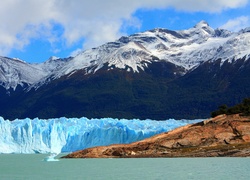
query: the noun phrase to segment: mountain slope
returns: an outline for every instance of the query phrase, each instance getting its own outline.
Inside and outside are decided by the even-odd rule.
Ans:
[[[30,85],[38,81],[43,77],[46,76],[46,72],[45,72],[40,68],[35,65],[27,64],[27,63],[17,59],[13,59],[2,57],[0,57],[0,85],[7,89],[11,88],[15,90],[17,85],[19,85],[24,86],[25,84]]]
[[[194,27],[187,30],[179,31],[172,31],[165,29],[156,29],[120,38],[119,40],[105,44],[99,47],[84,51],[76,56],[57,73],[54,74],[57,78],[66,75],[73,73],[78,70],[85,69],[86,74],[95,72],[101,68],[106,64],[108,65],[109,69],[115,68],[124,69],[128,71],[139,72],[140,69],[143,70],[147,69],[147,65],[152,62],[165,61],[183,68],[187,71],[198,66],[201,63],[211,59],[216,55],[218,50],[231,39],[237,35],[225,30],[213,30],[206,22],[202,21]],[[223,52],[229,50],[226,48],[221,50],[221,56],[223,56]],[[226,58],[218,56],[218,58]]]
[[[202,21],[192,28],[187,30],[175,31],[164,29],[157,29],[123,37],[114,42],[107,43],[99,47],[84,51],[73,57],[62,59],[52,58],[42,64],[30,64],[8,58],[1,58],[0,72],[1,92],[1,102],[0,115],[10,119],[30,117],[48,118],[65,116],[70,117],[101,117],[153,119],[182,118],[202,118],[206,117],[221,104],[234,105],[250,95],[250,73],[250,34],[249,27],[237,33],[233,33],[222,29],[212,29],[206,22]],[[13,69],[8,71],[4,63]],[[18,76],[12,75],[14,71]]]
[[[106,65],[108,66],[108,70],[115,68],[131,71],[137,73],[141,70],[147,69],[149,63],[161,61],[168,62],[185,69],[185,71],[181,72],[183,74],[199,66],[200,64],[209,60],[216,60],[221,59],[222,64],[226,61],[232,61],[235,59],[242,59],[245,55],[247,60],[250,56],[249,43],[250,35],[248,27],[238,33],[234,33],[221,29],[213,29],[204,21],[202,21],[195,26],[187,30],[175,31],[164,29],[156,29],[136,34],[130,36],[122,37],[114,42],[107,43],[99,47],[84,51],[73,58],[62,59],[54,57],[43,63],[39,64],[28,64],[24,62],[8,58],[8,61],[1,57],[3,71],[7,66],[3,64],[8,62],[9,66],[15,66],[16,62],[22,62],[23,66],[19,68],[19,72],[24,72],[30,76],[26,77],[17,77],[11,74],[11,78],[1,78],[1,84],[14,82],[12,86],[3,86],[8,89],[15,87],[23,82],[27,82],[29,85],[34,84],[33,87],[39,87],[43,85],[44,79],[56,79],[66,75],[70,75],[80,70],[85,70],[85,74],[94,73]],[[7,71],[1,73],[1,77]]]

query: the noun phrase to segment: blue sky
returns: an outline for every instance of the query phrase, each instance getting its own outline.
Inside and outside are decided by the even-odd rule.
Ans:
[[[42,62],[53,56],[62,57],[67,57],[83,50],[98,46],[104,43],[118,39],[121,35],[127,35],[160,27],[175,30],[187,29],[192,27],[201,20],[207,21],[212,28],[224,28],[233,31],[237,31],[246,27],[250,27],[250,0],[125,0],[70,0],[52,0],[48,1],[40,0],[2,0],[0,8],[0,56],[5,56],[22,59],[27,62],[33,63]]]

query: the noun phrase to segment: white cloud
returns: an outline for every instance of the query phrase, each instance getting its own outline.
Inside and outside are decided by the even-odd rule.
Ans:
[[[250,26],[250,21],[248,20],[250,20],[248,16],[242,16],[238,17],[234,19],[232,19],[228,21],[223,25],[220,28],[226,29],[232,31],[236,32],[240,30],[245,28],[246,27]]]
[[[2,0],[0,8],[0,55],[6,55],[12,48],[21,49],[30,43],[31,38],[47,40],[52,44],[58,42],[62,42],[66,44],[66,46],[70,46],[80,40],[85,38],[83,47],[87,48],[102,44],[102,43],[116,39],[121,35],[121,28],[126,27],[125,23],[129,26],[140,27],[140,20],[136,20],[132,15],[136,10],[141,8],[152,9],[156,9],[170,7],[180,10],[189,11],[194,11],[217,12],[229,8],[236,8],[245,5],[249,0],[235,0],[231,1],[227,0],[132,0],[128,1],[120,0],[69,0],[51,0],[47,1],[41,0]],[[55,33],[55,26],[56,24],[61,26],[62,32],[58,33]]]
[[[197,0],[185,0],[185,4],[183,1],[184,0],[176,0],[175,2],[174,0],[173,6],[177,8],[177,9],[189,11],[195,11],[214,12],[219,12],[225,9],[231,8],[235,8],[243,6],[247,4],[248,0]]]
[[[71,53],[69,56],[74,57],[83,51],[82,50],[82,49],[79,48],[77,49],[72,52]]]

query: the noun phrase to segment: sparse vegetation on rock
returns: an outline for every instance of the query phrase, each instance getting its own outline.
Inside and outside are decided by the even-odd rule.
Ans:
[[[250,98],[245,98],[242,102],[236,105],[231,107],[227,107],[227,105],[221,105],[218,110],[214,111],[211,113],[211,117],[215,117],[222,114],[230,115],[235,114],[239,114],[245,116],[249,116],[250,114]]]

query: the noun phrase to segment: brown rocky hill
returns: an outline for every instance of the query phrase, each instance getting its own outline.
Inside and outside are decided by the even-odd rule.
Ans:
[[[250,156],[250,117],[246,117],[238,115],[221,115],[214,118],[206,120],[202,122],[178,128],[169,132],[163,133],[141,141],[128,144],[120,144],[96,147],[86,149],[75,152],[63,157],[64,158],[128,158],[151,157],[213,157],[224,156],[243,157]]]

